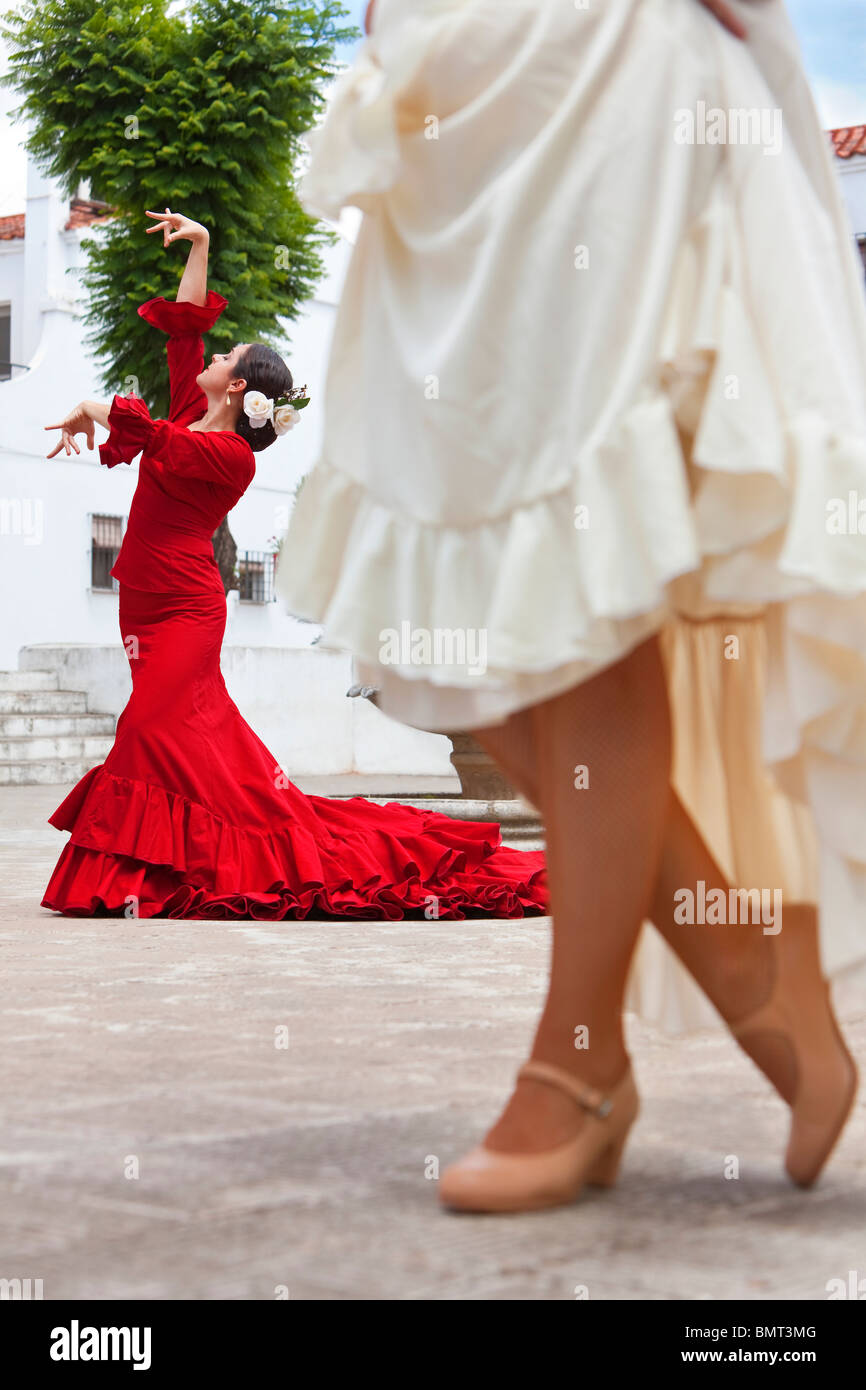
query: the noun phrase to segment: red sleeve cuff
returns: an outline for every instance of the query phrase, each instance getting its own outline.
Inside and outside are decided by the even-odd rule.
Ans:
[[[110,468],[120,463],[131,463],[147,444],[154,427],[154,423],[143,400],[139,397],[115,395],[108,415],[109,435],[106,441],[99,446],[100,463]]]
[[[167,300],[163,297],[156,297],[142,304],[137,313],[153,326],[160,329],[171,337],[187,335],[200,335],[210,330],[229,302],[215,291],[209,290],[205,305],[197,305],[188,301],[180,302]]]

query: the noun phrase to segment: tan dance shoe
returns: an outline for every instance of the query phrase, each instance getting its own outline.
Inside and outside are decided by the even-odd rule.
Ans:
[[[793,915],[774,939],[775,978],[770,999],[742,1020],[728,1027],[761,1068],[768,1046],[786,1074],[779,1090],[792,1109],[791,1127],[785,1162],[786,1171],[794,1182],[806,1188],[815,1182],[840,1136],[852,1108],[858,1085],[858,1071],[838,1026],[827,981],[822,977],[816,921]]]
[[[453,1209],[481,1212],[509,1212],[530,1210],[571,1203],[585,1185],[612,1186],[616,1179],[629,1130],[639,1111],[639,1101],[630,1066],[616,1086],[604,1092],[588,1086],[562,1068],[538,1061],[530,1061],[521,1068],[517,1076],[549,1083],[564,1091],[585,1113],[585,1122],[576,1137],[546,1152],[524,1154],[493,1151],[482,1144],[442,1172],[438,1194],[442,1203]]]

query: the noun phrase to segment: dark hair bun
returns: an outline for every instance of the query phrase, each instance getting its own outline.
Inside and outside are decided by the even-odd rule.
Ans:
[[[259,391],[273,401],[293,390],[293,375],[282,358],[273,348],[257,343],[249,345],[235,365],[234,374],[246,380],[246,391]],[[258,452],[268,447],[277,437],[273,424],[269,422],[254,429],[242,409],[235,431],[248,442],[253,451]]]

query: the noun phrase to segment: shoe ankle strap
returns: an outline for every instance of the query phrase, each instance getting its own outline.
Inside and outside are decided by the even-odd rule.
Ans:
[[[529,1061],[522,1066],[518,1073],[518,1079],[526,1078],[546,1082],[561,1089],[573,1099],[584,1109],[600,1118],[610,1115],[614,1103],[611,1097],[579,1080],[563,1069],[548,1063],[537,1061]]]

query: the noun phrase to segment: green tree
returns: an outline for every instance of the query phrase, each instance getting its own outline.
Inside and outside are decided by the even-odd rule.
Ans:
[[[211,350],[224,350],[240,340],[276,343],[285,338],[277,319],[294,320],[324,271],[320,251],[334,235],[303,211],[294,191],[303,131],[314,125],[324,104],[324,90],[337,71],[336,44],[358,36],[356,26],[338,27],[347,12],[337,0],[285,3],[266,0],[194,0],[179,10],[167,0],[30,0],[4,17],[3,34],[11,50],[7,81],[23,99],[17,113],[31,125],[27,149],[39,165],[72,195],[88,179],[92,196],[108,203],[114,216],[85,242],[88,342],[103,366],[102,386],[118,392],[131,377],[153,411],[164,415],[168,404],[163,340],[136,315],[137,304],[156,294],[173,295],[172,269],[160,238],[145,236],[144,208],[181,210],[210,227],[210,282],[230,303],[209,338]],[[182,242],[176,252],[178,279],[186,251]]]

